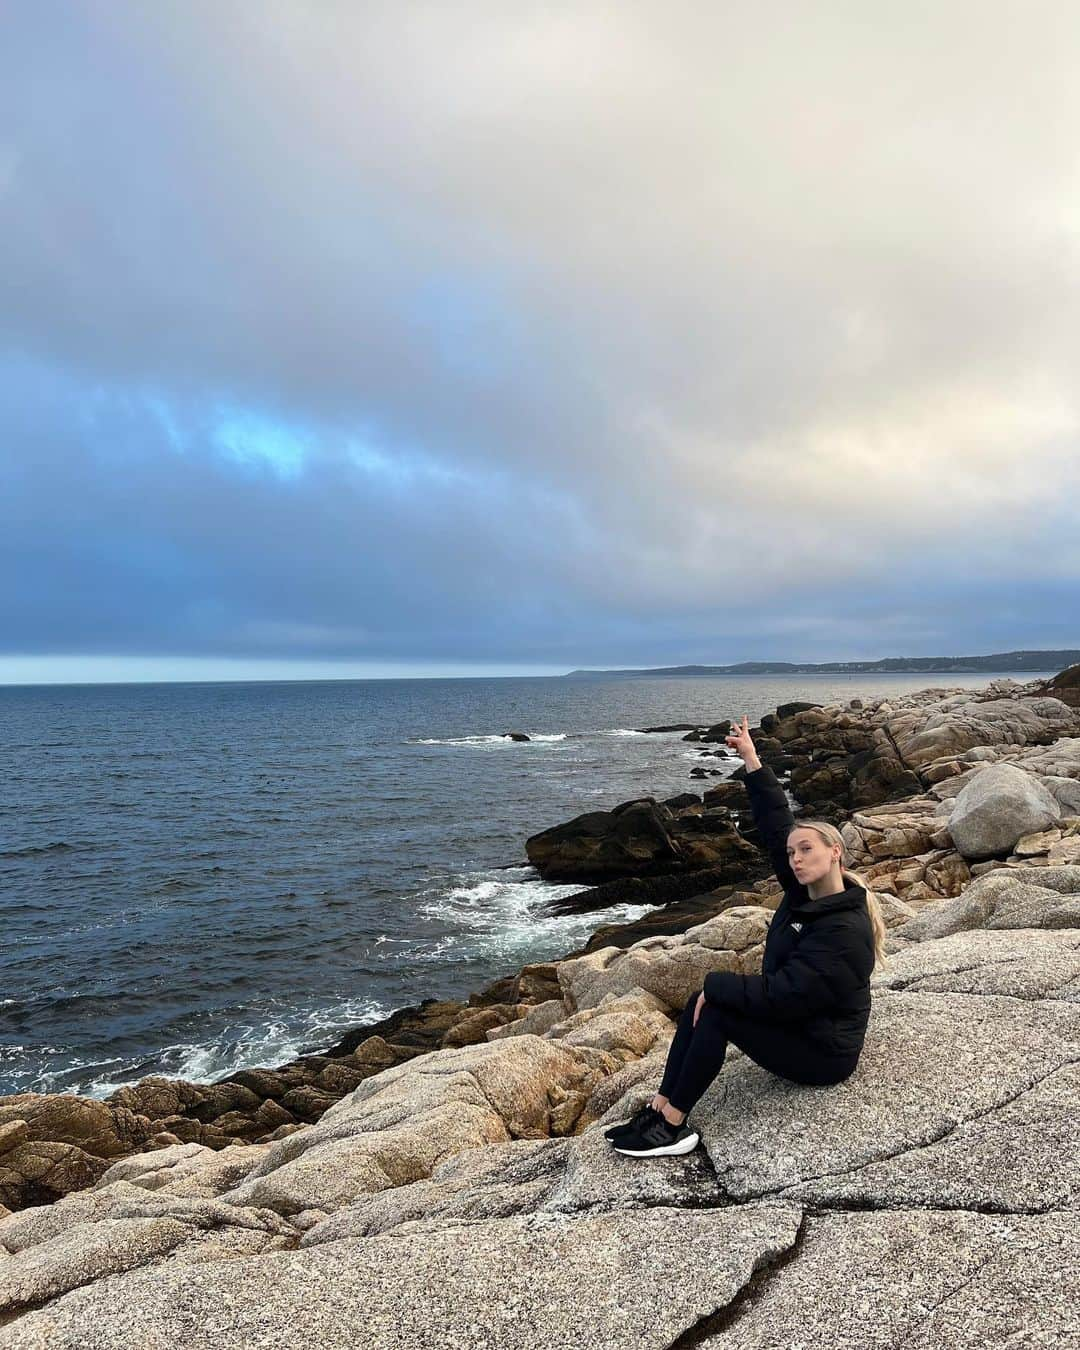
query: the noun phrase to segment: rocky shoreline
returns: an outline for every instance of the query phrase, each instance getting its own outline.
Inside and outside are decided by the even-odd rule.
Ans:
[[[12,1212],[0,1224],[0,1345],[39,1345],[98,1345],[355,1344],[360,1308],[366,1345],[406,1344],[425,1272],[449,1329],[442,1343],[530,1346],[570,1334],[587,1344],[787,1345],[769,1319],[793,1314],[820,1345],[942,1344],[943,1327],[957,1324],[957,1344],[996,1343],[991,1332],[1027,1316],[1046,1345],[1077,1335],[1075,1276],[1046,1247],[1077,1239],[1080,1040],[1080,667],[1046,683],[996,679],[983,690],[929,689],[891,700],[780,707],[752,731],[760,756],[786,778],[802,811],[840,824],[853,867],[871,879],[890,928],[890,963],[877,977],[868,1046],[853,1079],[829,1091],[784,1084],[735,1054],[700,1107],[705,1148],[689,1158],[620,1167],[594,1127],[635,1106],[659,1074],[677,1010],[710,969],[756,970],[778,889],[748,830],[740,774],[708,790],[586,814],[527,841],[529,858],[545,877],[583,881],[575,906],[595,911],[631,897],[659,906],[634,924],[600,927],[581,950],[497,980],[462,1002],[426,1000],[283,1067],[242,1071],[210,1085],[150,1077],[106,1100],[27,1094],[0,1099],[0,1204]],[[728,727],[686,728],[686,739],[716,744]],[[321,1291],[315,1331],[303,1299]],[[971,1311],[988,1291],[993,1323]],[[588,1309],[591,1340],[570,1329]],[[846,1335],[821,1319],[831,1305]],[[897,1334],[876,1340],[875,1320]]]

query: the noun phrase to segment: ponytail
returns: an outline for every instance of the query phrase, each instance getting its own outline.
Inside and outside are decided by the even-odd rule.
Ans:
[[[866,904],[871,923],[875,958],[875,969],[879,966],[884,966],[887,959],[884,944],[887,931],[879,901],[866,880],[860,875],[849,870],[841,865],[841,874],[846,883],[861,886],[866,893]]]

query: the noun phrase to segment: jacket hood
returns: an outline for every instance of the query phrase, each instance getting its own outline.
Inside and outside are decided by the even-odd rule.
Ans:
[[[810,919],[826,914],[858,909],[866,905],[866,890],[860,885],[853,885],[835,894],[814,899],[808,897],[792,905],[792,912],[803,918]]]

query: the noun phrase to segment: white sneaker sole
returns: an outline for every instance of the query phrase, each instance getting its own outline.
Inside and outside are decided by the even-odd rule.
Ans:
[[[699,1135],[693,1132],[685,1138],[670,1145],[664,1145],[638,1150],[621,1147],[617,1140],[613,1145],[616,1151],[626,1156],[645,1157],[687,1154],[697,1147],[700,1141]]]

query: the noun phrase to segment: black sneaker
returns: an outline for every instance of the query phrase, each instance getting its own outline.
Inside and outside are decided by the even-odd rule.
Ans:
[[[624,1135],[632,1133],[650,1122],[653,1117],[660,1115],[648,1102],[638,1110],[629,1120],[607,1128],[604,1132],[604,1138],[610,1142]]]
[[[613,1141],[613,1146],[618,1153],[634,1157],[647,1157],[688,1154],[700,1143],[699,1135],[684,1122],[677,1126],[670,1123],[659,1113],[654,1113],[655,1118],[631,1133],[622,1135]]]

